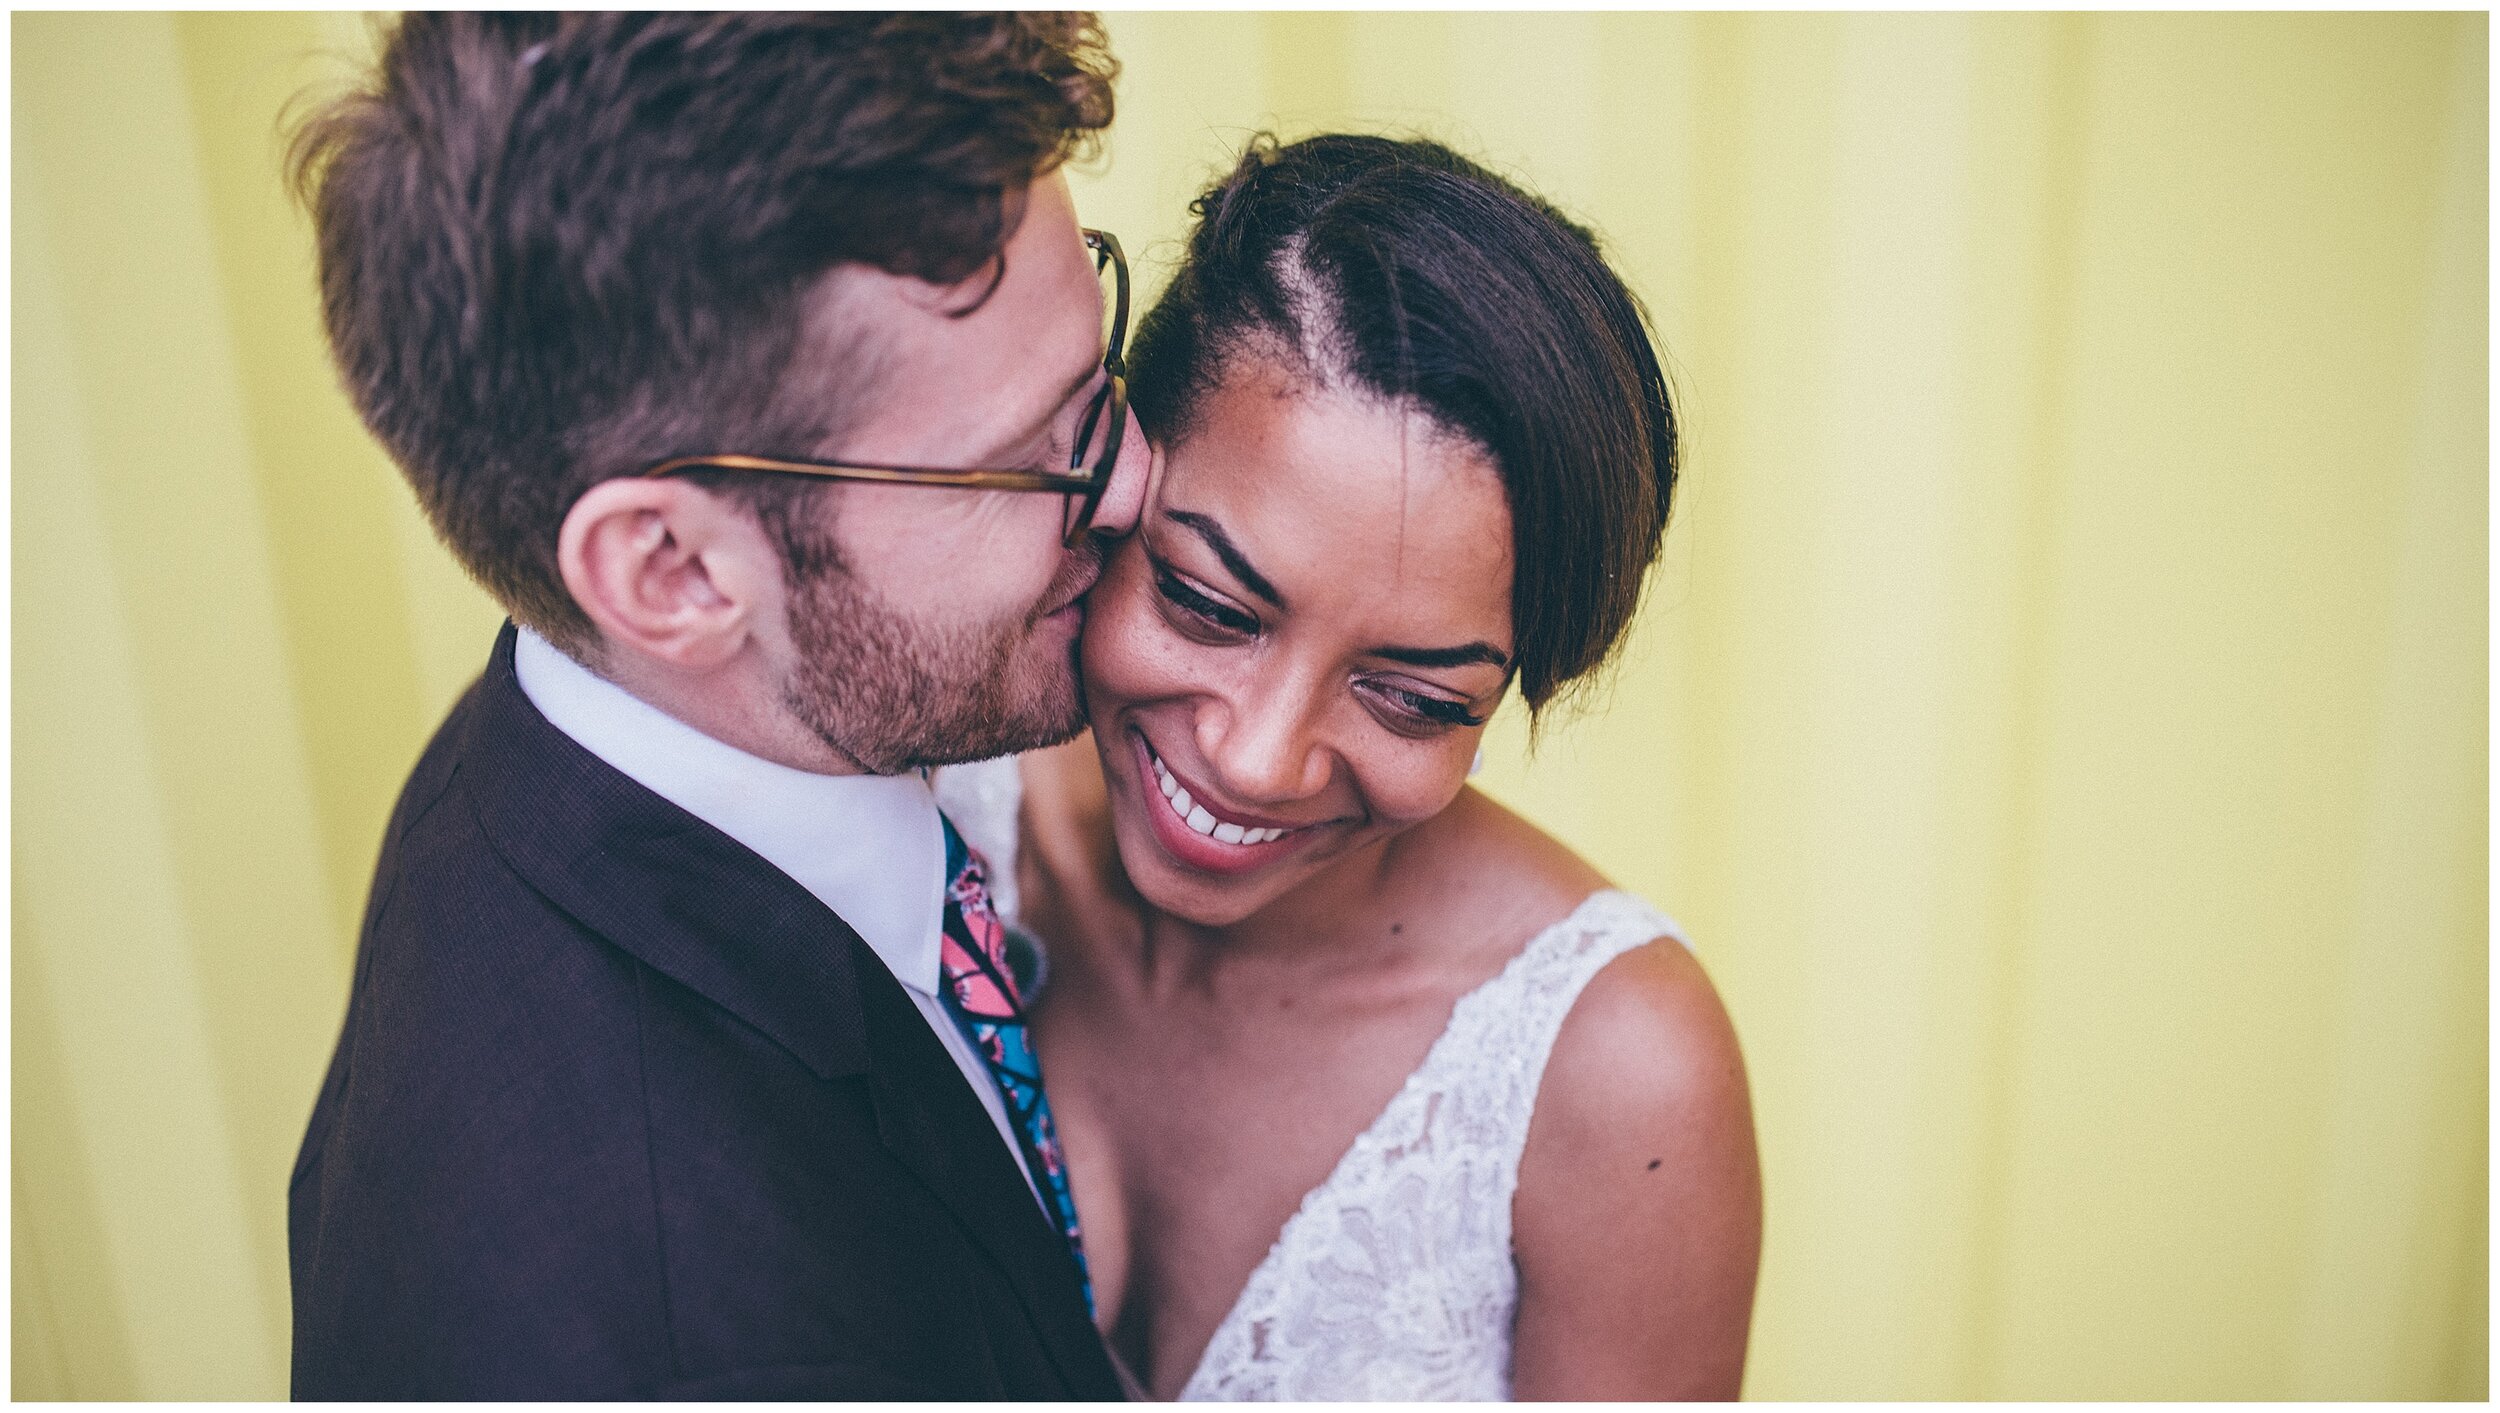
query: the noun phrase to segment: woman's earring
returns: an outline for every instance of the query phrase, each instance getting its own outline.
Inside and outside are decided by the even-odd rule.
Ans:
[[[1471,778],[1480,773],[1484,765],[1484,755],[1480,745],[1476,751],[1468,773]]]

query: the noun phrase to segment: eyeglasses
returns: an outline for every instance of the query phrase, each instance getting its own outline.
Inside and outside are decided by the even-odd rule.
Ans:
[[[709,454],[673,458],[648,468],[642,475],[656,477],[697,470],[751,471],[859,481],[990,490],[1058,493],[1068,498],[1062,538],[1071,546],[1085,534],[1115,468],[1129,418],[1123,351],[1130,304],[1130,276],[1118,239],[1106,231],[1084,230],[1084,241],[1095,253],[1098,280],[1103,282],[1104,341],[1103,380],[1079,421],[1067,471],[960,469],[850,463],[825,463],[736,454]]]

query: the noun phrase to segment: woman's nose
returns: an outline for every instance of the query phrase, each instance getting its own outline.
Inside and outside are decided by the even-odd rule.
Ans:
[[[1309,693],[1285,689],[1253,694],[1223,709],[1204,713],[1200,719],[1200,751],[1221,775],[1221,784],[1246,806],[1275,806],[1311,797],[1326,787],[1330,770],[1330,751],[1319,728],[1319,714]]]

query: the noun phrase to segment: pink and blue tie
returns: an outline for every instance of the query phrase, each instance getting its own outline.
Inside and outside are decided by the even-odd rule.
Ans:
[[[994,910],[985,883],[984,864],[943,815],[947,885],[942,927],[941,1000],[988,1069],[1004,1102],[1007,1118],[1048,1214],[1064,1235],[1083,1282],[1089,1311],[1093,1304],[1077,1216],[1015,977],[1006,960],[1006,928]]]

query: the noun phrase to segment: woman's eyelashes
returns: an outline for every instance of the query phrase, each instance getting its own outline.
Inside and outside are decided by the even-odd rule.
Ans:
[[[1191,637],[1230,642],[1255,638],[1263,627],[1257,617],[1223,600],[1149,555],[1155,586],[1169,616]],[[1467,702],[1440,696],[1388,681],[1362,678],[1354,685],[1391,728],[1406,734],[1429,735],[1455,728],[1483,726],[1490,717],[1473,711]]]
[[[1391,712],[1404,719],[1403,725],[1409,730],[1438,731],[1458,727],[1482,726],[1490,718],[1472,712],[1466,703],[1383,683],[1366,683],[1365,687],[1372,696],[1385,702]]]
[[[1224,635],[1237,636],[1255,635],[1260,625],[1256,617],[1212,597],[1159,562],[1153,566],[1158,594],[1183,620]]]

